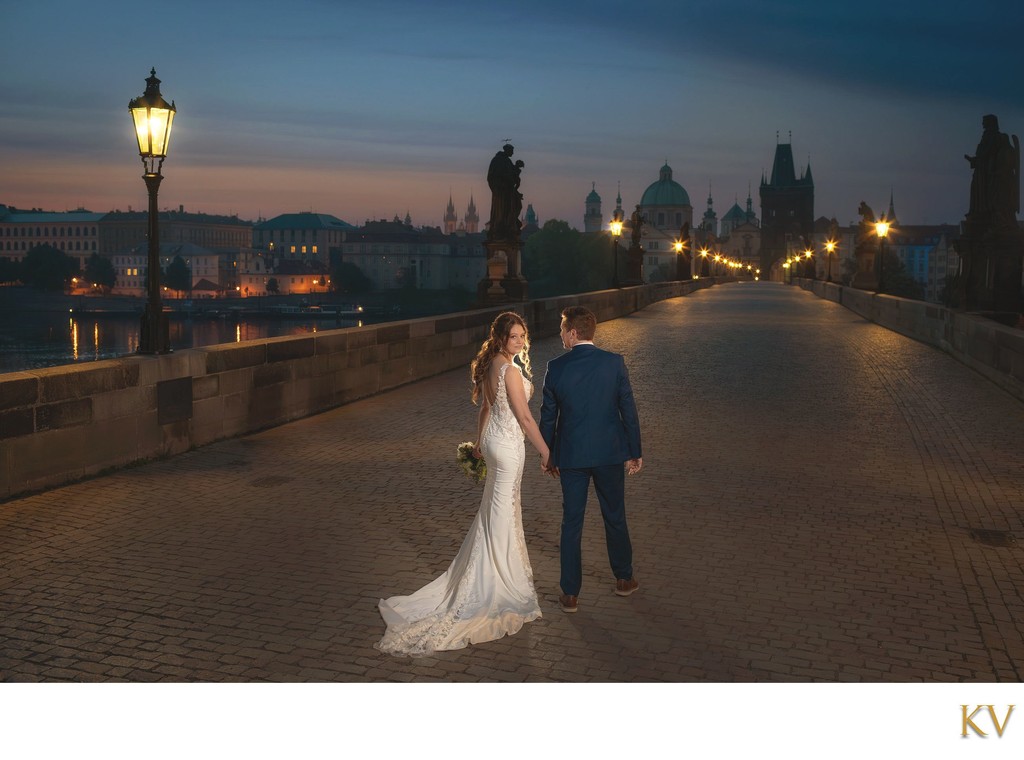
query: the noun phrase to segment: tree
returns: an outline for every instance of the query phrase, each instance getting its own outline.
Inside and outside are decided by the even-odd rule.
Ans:
[[[577,293],[607,288],[611,282],[612,250],[612,240],[605,234],[583,234],[573,228],[566,221],[551,219],[546,222],[541,230],[529,237],[523,251],[523,274],[529,282],[531,293],[538,298]],[[620,249],[620,259],[625,252]]]
[[[190,289],[191,277],[190,269],[184,260],[180,255],[176,255],[169,265],[164,276],[164,285],[171,290],[182,292]]]
[[[20,280],[22,275],[22,268],[20,262],[15,261],[6,257],[0,257],[0,282],[16,282]]]
[[[365,294],[374,290],[374,284],[357,265],[350,262],[339,261],[335,263],[332,269],[332,282],[336,291],[340,293],[356,295]]]
[[[884,257],[883,287],[882,292],[895,296],[918,300],[924,300],[924,287],[908,273],[904,264],[895,252],[887,250]]]
[[[266,287],[267,292],[275,294],[279,293],[279,284],[277,278],[272,277],[268,279]]]
[[[22,281],[26,284],[41,290],[64,290],[70,278],[79,273],[79,267],[76,260],[50,245],[40,245],[28,250],[22,263]]]
[[[107,257],[101,257],[97,254],[93,253],[86,262],[84,273],[85,278],[88,282],[96,284],[109,291],[116,283],[116,273],[112,263]]]

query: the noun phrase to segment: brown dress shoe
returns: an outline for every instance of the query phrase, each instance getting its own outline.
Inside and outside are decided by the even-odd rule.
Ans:
[[[629,579],[617,579],[616,583],[615,594],[621,596],[628,596],[634,592],[639,588],[639,583],[634,577]]]
[[[576,596],[563,594],[559,598],[559,603],[563,612],[570,613],[576,613],[578,610],[578,601]]]

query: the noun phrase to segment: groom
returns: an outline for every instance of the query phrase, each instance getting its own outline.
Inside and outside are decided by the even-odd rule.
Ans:
[[[615,594],[628,596],[638,589],[639,583],[633,576],[631,544],[625,515],[623,462],[631,475],[642,470],[642,458],[639,423],[632,390],[623,357],[597,348],[593,342],[596,326],[595,314],[582,306],[571,306],[562,311],[560,336],[567,353],[549,362],[543,386],[540,431],[551,452],[546,473],[560,476],[563,498],[563,517],[561,529],[561,609],[568,613],[576,613],[582,581],[581,543],[584,515],[591,479],[594,484],[604,521],[609,560],[616,580]]]

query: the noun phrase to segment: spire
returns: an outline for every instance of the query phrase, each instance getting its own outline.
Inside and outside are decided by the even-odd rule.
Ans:
[[[445,234],[452,234],[456,231],[458,219],[456,214],[454,205],[450,191],[449,200],[443,220]]]
[[[709,179],[709,192],[707,200],[708,207],[709,209],[713,206],[713,201],[711,191],[711,183]]]
[[[890,199],[889,206],[886,218],[891,224],[894,224],[897,218],[894,208],[894,200],[893,189],[891,185],[890,192]]]
[[[795,168],[794,163],[791,144],[777,144],[770,181],[770,185],[776,187],[789,187],[796,184]]]

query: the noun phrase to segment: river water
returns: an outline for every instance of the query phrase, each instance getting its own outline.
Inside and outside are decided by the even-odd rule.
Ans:
[[[4,373],[112,358],[135,353],[138,347],[141,319],[136,315],[111,315],[69,312],[23,312],[0,311],[0,373]],[[342,327],[359,326],[360,322],[352,320],[337,320],[333,317],[288,319],[277,317],[248,316],[221,318],[187,318],[183,316],[171,316],[169,320],[170,343],[172,350],[281,336],[304,335]]]

